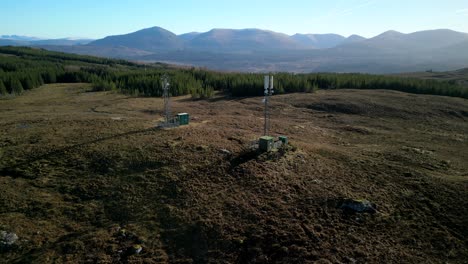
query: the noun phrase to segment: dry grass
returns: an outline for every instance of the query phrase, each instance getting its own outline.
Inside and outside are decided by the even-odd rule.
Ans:
[[[269,155],[249,152],[246,145],[262,133],[262,115],[261,98],[225,98],[220,95],[212,100],[192,101],[184,96],[173,101],[173,112],[189,112],[193,120],[190,126],[164,130],[153,129],[162,114],[162,100],[155,98],[133,98],[111,93],[90,93],[86,84],[47,85],[14,99],[0,101],[0,230],[13,231],[21,238],[18,247],[0,253],[6,262],[62,262],[199,263],[216,262],[259,263],[278,262],[291,263],[324,262],[462,263],[467,259],[468,193],[468,101],[463,99],[405,94],[400,92],[345,90],[275,96],[273,100],[272,135],[288,135],[294,148],[284,153]],[[337,207],[344,198],[367,199],[377,204],[379,213],[373,215],[348,215]],[[140,255],[132,254],[131,247],[136,244],[144,246]],[[228,149],[233,155],[222,154],[219,149]],[[126,236],[122,235],[121,227],[126,229]]]

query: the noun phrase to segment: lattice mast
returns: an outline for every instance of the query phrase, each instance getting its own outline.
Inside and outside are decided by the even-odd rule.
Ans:
[[[162,83],[163,93],[164,103],[164,107],[165,123],[168,124],[169,124],[171,118],[170,101],[170,88],[169,79],[167,75],[163,75],[161,79]]]

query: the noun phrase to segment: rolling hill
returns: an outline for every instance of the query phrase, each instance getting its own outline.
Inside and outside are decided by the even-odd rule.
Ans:
[[[327,48],[331,48],[337,46],[341,44],[345,41],[346,38],[340,35],[336,34],[296,34],[292,36],[291,37],[291,38],[299,42],[305,46],[313,47],[316,48],[320,49]]]
[[[193,39],[202,33],[196,32],[188,32],[190,33],[186,33],[178,35],[178,37],[184,41],[189,41]]]
[[[255,29],[244,29],[240,30],[226,29],[214,29],[208,32],[199,34],[187,43],[186,47],[187,49],[215,51],[236,52],[246,52],[254,50],[280,50],[303,49],[309,48],[307,46],[300,43],[289,37],[288,35],[271,31]]]
[[[343,43],[349,43],[363,41],[367,39],[359,35],[354,34],[345,39]]]
[[[249,143],[263,132],[259,121],[263,114],[260,97],[233,99],[219,97],[214,100],[190,100],[175,97],[171,103],[175,112],[188,111],[194,117],[189,126],[165,130],[154,128],[156,120],[163,116],[163,100],[159,98],[133,97],[116,93],[89,92],[90,86],[82,83],[47,85],[0,104],[1,143],[3,155],[0,164],[1,231],[12,232],[18,237],[16,247],[0,252],[4,263],[316,263],[464,263],[468,256],[468,195],[467,100],[440,96],[417,95],[385,90],[328,90],[310,94],[277,95],[272,98],[272,135],[288,135],[293,149],[269,154],[259,154],[248,149]],[[347,199],[365,199],[376,205],[376,213],[355,213],[346,211],[343,205]],[[144,248],[139,255],[131,251],[136,245]]]
[[[440,80],[447,81],[455,83],[457,83],[463,86],[468,87],[468,68],[464,68],[458,70],[446,72],[425,71],[425,72],[403,73],[397,74],[396,76],[415,78],[431,80]]]
[[[89,43],[90,46],[105,47],[120,47],[120,46],[134,49],[138,49],[146,51],[175,50],[182,48],[183,44],[182,40],[178,38],[178,36],[171,32],[159,27],[152,27],[150,28],[144,29],[131,33],[123,35],[109,36]]]

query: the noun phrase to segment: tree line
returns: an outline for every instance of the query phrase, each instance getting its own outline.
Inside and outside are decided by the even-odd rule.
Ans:
[[[19,95],[25,90],[29,90],[51,82],[71,83],[82,82],[91,83],[94,91],[106,91],[113,90],[136,96],[162,96],[162,86],[161,79],[164,74],[170,78],[170,93],[174,96],[191,94],[193,98],[208,98],[213,96],[216,90],[225,92],[233,96],[258,96],[263,95],[263,74],[251,73],[231,73],[210,71],[201,69],[181,69],[165,67],[160,65],[142,65],[122,60],[118,60],[47,51],[40,49],[17,47],[0,47],[0,95],[14,94]],[[275,94],[302,92],[313,92],[319,89],[383,89],[396,90],[411,93],[441,95],[468,98],[468,88],[449,81],[427,80],[379,75],[355,74],[315,73],[305,74],[275,73]]]

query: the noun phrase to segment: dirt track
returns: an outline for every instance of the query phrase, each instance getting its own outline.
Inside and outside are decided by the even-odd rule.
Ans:
[[[0,230],[15,232],[20,239],[17,245],[0,253],[6,262],[110,262],[151,263],[155,262],[204,263],[309,263],[365,263],[464,263],[468,257],[468,102],[462,99],[408,94],[398,92],[343,90],[275,96],[272,100],[272,135],[288,135],[293,148],[285,152],[268,155],[249,152],[247,146],[263,132],[262,98],[238,99],[219,97],[206,101],[193,101],[186,97],[173,100],[173,112],[189,112],[193,118],[190,126],[166,130],[153,129],[162,112],[162,100],[151,98],[129,98],[122,95],[85,92],[86,85],[73,85],[51,85],[34,90],[19,98],[0,101]],[[338,208],[345,198],[366,199],[377,205],[377,214],[349,214]],[[133,254],[131,247],[138,244],[144,248],[140,254]],[[232,154],[222,153],[221,149],[228,149]]]

